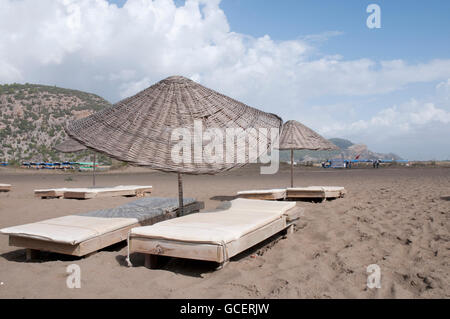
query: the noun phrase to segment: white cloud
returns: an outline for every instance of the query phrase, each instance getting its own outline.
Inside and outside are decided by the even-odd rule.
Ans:
[[[322,127],[321,131],[325,134],[333,136],[346,136],[353,140],[358,142],[365,141],[370,141],[371,145],[375,150],[382,151],[386,151],[385,146],[389,145],[391,151],[403,154],[410,159],[450,159],[450,104],[443,104],[438,107],[435,102],[423,101],[419,101],[415,99],[411,100],[400,105],[396,105],[380,110],[377,114],[366,120],[359,120],[347,123],[343,122],[335,122]]]
[[[328,40],[333,37],[339,36],[344,34],[343,32],[339,31],[327,31],[317,34],[308,35],[303,37],[303,40],[313,42],[324,42]]]
[[[286,119],[298,116],[301,122],[305,118],[328,118],[327,127],[316,126],[323,132],[335,133],[366,129],[370,127],[397,127],[397,132],[407,131],[431,122],[448,118],[448,112],[433,104],[425,104],[414,112],[389,108],[369,120],[334,122],[332,117],[310,109],[308,101],[313,98],[331,96],[357,97],[382,95],[402,89],[411,84],[440,81],[439,90],[448,98],[444,88],[449,86],[450,60],[435,60],[419,64],[409,64],[403,60],[377,61],[365,58],[350,60],[338,55],[315,58],[313,43],[342,34],[336,30],[289,41],[275,41],[267,35],[259,38],[232,32],[225,15],[219,6],[219,0],[187,0],[184,6],[176,7],[172,0],[128,0],[121,9],[105,0],[0,0],[0,82],[6,83],[14,81],[54,84],[94,92],[114,102],[138,91],[167,76],[178,74],[190,77],[208,86],[261,109],[279,114]]]
[[[387,137],[392,134],[396,135],[401,134],[408,134],[412,130],[416,130],[420,127],[433,123],[438,124],[450,124],[450,112],[437,107],[432,102],[422,103],[414,99],[400,106],[394,106],[383,109],[368,120],[360,120],[346,124],[342,123],[337,123],[333,125],[325,127],[321,130],[326,134],[350,134],[355,135],[365,133],[369,130],[373,131],[384,132],[383,136]]]

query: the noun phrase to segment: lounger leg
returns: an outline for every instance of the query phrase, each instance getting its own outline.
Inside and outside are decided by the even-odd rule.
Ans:
[[[29,261],[33,260],[34,259],[38,259],[39,255],[39,251],[38,250],[30,249],[26,249],[26,260]]]
[[[283,237],[283,238],[287,238],[289,235],[294,233],[294,224],[289,225],[285,230],[285,233]]]
[[[227,260],[221,263],[219,263],[219,264],[216,268],[216,270],[219,270],[224,268],[229,262],[229,260]]]
[[[156,269],[157,267],[158,260],[158,256],[157,255],[149,254],[145,254],[145,267],[151,269]]]
[[[287,235],[293,234],[294,232],[294,226],[293,224],[291,225],[287,228],[286,234],[287,232]]]

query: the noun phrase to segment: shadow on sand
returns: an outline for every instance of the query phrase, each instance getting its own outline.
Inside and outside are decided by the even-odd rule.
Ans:
[[[28,263],[40,263],[60,261],[64,262],[68,262],[77,261],[82,259],[87,258],[95,254],[103,251],[108,252],[118,252],[122,250],[126,245],[126,241],[124,241],[104,248],[96,252],[81,257],[69,255],[62,254],[51,252],[39,251],[37,257],[30,260],[26,260],[26,249],[20,249],[8,252],[0,255],[0,257],[4,258],[9,261],[13,262]]]
[[[236,196],[214,196],[209,199],[211,200],[224,202],[222,201],[230,201],[235,199],[239,197]]]
[[[222,271],[217,269],[219,263],[191,259],[175,258],[163,256],[158,256],[158,270],[173,272],[173,273],[191,277],[202,278],[204,274],[211,273],[217,271]],[[258,256],[262,256],[284,237],[284,233],[279,233],[250,248],[247,250],[231,258],[229,263],[237,262],[256,255]],[[145,262],[144,258],[144,254],[138,253],[133,253],[129,256],[133,267],[144,267]],[[126,260],[126,256],[122,255],[117,255],[116,259],[119,264],[124,267],[128,267]],[[230,265],[224,267],[229,267]],[[149,269],[148,271],[153,271]]]

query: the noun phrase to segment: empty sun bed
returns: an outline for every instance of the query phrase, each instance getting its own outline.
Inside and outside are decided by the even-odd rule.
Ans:
[[[77,215],[71,215],[18,226],[1,229],[0,233],[9,235],[9,245],[27,248],[27,259],[33,258],[37,251],[46,251],[77,256],[83,256],[127,239],[127,235],[131,228],[146,225],[151,225],[158,222],[177,217],[178,211],[178,200],[171,198],[145,198],[111,209],[99,210]],[[184,215],[199,211],[204,207],[204,202],[198,202],[193,199],[184,199]]]
[[[145,186],[127,185],[125,186],[106,187],[84,188],[66,188],[44,189],[39,189],[34,191],[36,197],[47,198],[58,198],[63,197],[67,199],[87,199],[103,197],[128,196],[134,196],[141,197],[152,192],[152,186]]]
[[[325,186],[308,186],[310,187],[305,187],[287,188],[286,195],[286,199],[320,199],[324,200],[329,199],[344,197],[346,193],[345,187]]]
[[[291,232],[294,222],[300,217],[300,210],[294,202],[285,202],[244,199],[236,199],[214,211],[194,214],[162,222],[152,226],[132,228],[129,235],[128,254],[136,252],[145,254],[146,266],[153,269],[156,264],[156,257],[159,255],[216,262],[223,265],[232,257],[284,230]]]
[[[0,192],[9,192],[11,189],[11,185],[9,184],[0,184]]]
[[[257,190],[241,191],[237,193],[238,197],[241,198],[251,199],[268,200],[284,200],[286,196],[286,189],[270,189],[268,190]]]
[[[303,199],[323,199],[321,200],[330,199],[344,197],[346,191],[344,187],[326,186],[311,186],[307,187],[301,187],[282,189],[257,190],[243,191],[237,192],[239,198],[266,200]]]

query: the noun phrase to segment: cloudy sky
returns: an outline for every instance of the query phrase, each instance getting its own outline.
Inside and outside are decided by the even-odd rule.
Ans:
[[[328,137],[350,138],[353,142],[367,144],[371,150],[382,152],[394,152],[408,159],[450,159],[450,18],[450,1],[374,1],[355,0],[341,1],[325,0],[319,1],[203,0],[0,0],[0,83],[39,83],[71,88],[92,92],[114,102],[131,95],[170,75],[183,75],[255,107],[280,115],[285,120],[296,119]],[[367,5],[377,3],[381,8],[381,29],[370,29],[366,27]]]

